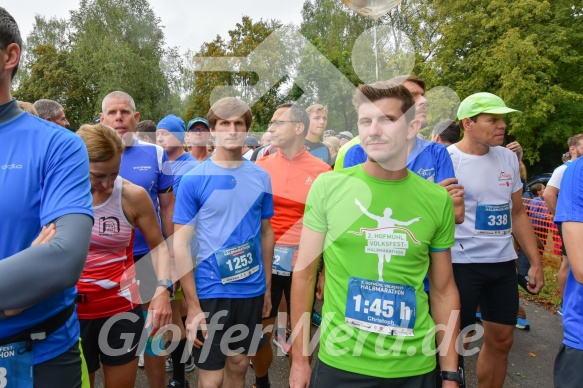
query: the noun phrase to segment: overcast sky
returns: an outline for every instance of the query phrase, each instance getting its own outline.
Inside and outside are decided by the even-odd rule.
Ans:
[[[243,15],[249,16],[256,21],[260,19],[276,19],[281,21],[285,24],[292,23],[299,25],[301,21],[301,11],[304,0],[289,0],[284,2],[272,0],[214,0],[210,1],[194,0],[148,0],[154,12],[161,19],[167,46],[179,46],[182,52],[189,48],[195,51],[199,49],[202,43],[213,40],[216,35],[226,36],[228,30],[233,28]],[[69,18],[69,10],[76,10],[79,6],[79,0],[2,0],[2,7],[6,8],[16,20],[20,28],[24,40],[31,31],[34,21],[34,15],[38,14],[47,17]]]

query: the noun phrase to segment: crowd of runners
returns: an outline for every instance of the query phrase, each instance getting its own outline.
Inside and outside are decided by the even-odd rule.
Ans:
[[[544,285],[542,264],[533,225],[522,204],[523,185],[519,170],[523,150],[516,142],[504,146],[507,114],[519,114],[496,95],[478,91],[460,102],[456,122],[439,123],[428,141],[417,135],[428,125],[424,81],[414,75],[357,87],[352,101],[357,114],[357,134],[327,130],[328,109],[319,103],[305,108],[289,102],[276,107],[265,134],[259,140],[248,133],[253,118],[248,104],[233,96],[214,101],[206,117],[195,117],[187,123],[172,113],[156,123],[141,119],[133,98],[122,90],[105,95],[99,118],[71,133],[63,107],[51,99],[22,104],[11,98],[10,87],[20,60],[22,42],[17,24],[5,9],[0,8],[0,194],[0,387],[94,387],[96,373],[101,367],[105,387],[134,387],[139,364],[145,368],[150,387],[189,387],[185,372],[197,369],[199,387],[243,387],[251,363],[258,388],[270,387],[269,372],[275,347],[290,359],[289,387],[464,387],[463,355],[474,339],[484,336],[477,364],[477,380],[482,387],[503,387],[519,306],[516,259],[518,246],[523,258],[522,287],[536,295]],[[559,387],[576,387],[583,378],[583,311],[583,254],[576,247],[583,234],[583,161],[583,137],[568,140],[573,157],[543,194],[551,215],[562,227],[565,250],[563,322],[566,337],[555,362],[555,384]],[[321,312],[314,311],[315,298],[323,301]],[[478,310],[482,326],[475,325]],[[317,361],[311,359],[318,345]]]

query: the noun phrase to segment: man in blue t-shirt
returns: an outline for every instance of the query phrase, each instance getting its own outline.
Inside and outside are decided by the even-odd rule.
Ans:
[[[578,387],[583,379],[583,333],[583,311],[580,304],[583,299],[583,253],[580,247],[580,242],[583,237],[583,157],[573,161],[565,171],[561,183],[554,222],[561,224],[564,244],[568,253],[570,268],[565,287],[563,299],[563,317],[564,339],[555,361],[554,372],[554,382],[556,387]]]
[[[134,138],[136,126],[140,118],[140,113],[136,111],[135,102],[129,94],[119,91],[110,92],[103,100],[100,116],[101,122],[114,128],[122,139],[126,147],[122,155],[120,171],[119,175],[133,183],[142,187],[147,191],[158,215],[158,203],[162,227],[162,231],[165,239],[173,234],[172,216],[174,208],[173,176],[163,172],[163,165],[169,160],[162,147],[141,141]],[[172,295],[172,282],[170,278],[170,258],[161,249],[158,253],[157,267],[155,271],[150,253],[151,250],[142,234],[136,229],[133,250],[137,277],[140,283],[140,292],[143,305],[144,315],[147,311],[158,321],[169,323],[171,316],[170,299],[167,295]],[[145,350],[144,363],[150,386],[157,387],[163,387],[166,383],[164,354],[159,356],[153,350],[149,341]]]
[[[181,282],[188,307],[187,327],[189,340],[194,343],[193,355],[199,370],[199,381],[205,381],[210,386],[243,386],[249,362],[249,355],[253,355],[260,345],[262,328],[261,319],[269,315],[271,308],[271,274],[274,244],[274,234],[269,220],[274,215],[270,176],[264,169],[242,158],[242,149],[252,118],[250,109],[241,99],[224,97],[212,105],[207,117],[211,132],[216,141],[217,148],[213,156],[183,177],[176,199],[174,249],[177,272],[184,275]],[[196,261],[196,269],[193,274],[193,257]]]
[[[16,22],[6,10],[0,7],[0,185],[0,215],[2,222],[0,229],[0,346],[2,353],[0,360],[0,387],[31,387],[35,385],[81,387],[82,375],[82,364],[79,346],[79,323],[74,309],[77,293],[75,287],[85,263],[93,222],[89,177],[89,164],[87,151],[81,139],[66,129],[21,111],[10,93],[10,86],[19,64],[22,42]]]
[[[184,121],[179,117],[173,114],[170,114],[162,119],[157,125],[156,134],[156,143],[164,149],[168,157],[168,163],[163,164],[163,170],[164,174],[173,176],[173,191],[175,196],[177,194],[179,185],[183,175],[185,175],[191,170],[200,164],[198,161],[184,150],[184,144],[186,131]]]
[[[408,143],[407,168],[423,178],[436,183],[446,188],[454,200],[454,207],[456,224],[461,224],[464,220],[463,187],[457,183],[451,159],[445,147],[441,144],[424,140],[415,136]],[[421,123],[421,128],[426,127],[428,122],[426,108],[427,100],[425,96],[426,83],[416,76],[410,76],[401,83],[412,93],[415,100],[415,116]],[[348,168],[363,163],[368,159],[361,144],[355,144],[346,152],[343,167]]]

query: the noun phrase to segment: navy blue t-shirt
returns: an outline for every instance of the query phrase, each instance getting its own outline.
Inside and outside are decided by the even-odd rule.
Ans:
[[[93,217],[88,155],[83,141],[71,131],[26,113],[22,113],[14,119],[0,125],[0,215],[2,219],[0,230],[0,261],[28,248],[40,232],[42,227],[65,215],[72,214],[84,214]],[[14,316],[0,321],[0,339],[19,333],[44,321],[74,303],[77,293],[75,286],[55,294]],[[34,349],[34,363],[38,364],[54,358],[71,348],[79,339],[79,327],[77,315],[73,314],[63,327],[55,331],[45,340],[36,342]],[[11,290],[11,292],[25,292],[27,287],[35,287],[30,284],[22,284],[23,290]]]
[[[328,164],[330,163],[330,154],[328,148],[321,142],[315,143],[304,139],[304,144],[308,152],[312,155]]]

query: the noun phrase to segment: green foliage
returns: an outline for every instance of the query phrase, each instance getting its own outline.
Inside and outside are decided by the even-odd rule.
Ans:
[[[87,97],[91,92],[85,88],[83,80],[70,64],[70,52],[63,50],[59,51],[52,45],[39,45],[31,52],[34,58],[29,67],[29,74],[20,81],[18,89],[14,94],[17,99],[34,103],[37,100],[45,98],[52,99],[62,104],[72,128],[77,128],[82,124],[89,121],[94,117],[91,112],[92,107]]]
[[[252,130],[264,130],[277,104],[294,99],[305,105],[320,102],[329,107],[329,127],[336,130],[354,130],[356,115],[351,103],[354,87],[366,80],[359,78],[374,67],[370,51],[364,50],[358,73],[354,71],[353,49],[360,36],[374,26],[374,21],[350,10],[339,0],[305,0],[300,32],[311,44],[307,45],[293,30],[286,32],[279,21],[255,21],[245,16],[224,36],[203,44],[196,53],[181,54],[178,48],[165,48],[160,22],[146,0],[83,0],[68,20],[36,16],[34,29],[27,40],[20,73],[14,83],[16,98],[33,102],[40,98],[51,98],[63,103],[73,128],[91,119],[101,110],[100,101],[111,90],[124,90],[133,96],[143,118],[157,120],[170,112],[183,113],[185,119],[206,115],[212,101],[225,94],[237,95],[252,103],[254,119]],[[412,73],[424,79],[428,86],[430,125],[451,113],[458,101],[438,86],[453,88],[461,99],[480,90],[499,94],[508,104],[524,113],[509,115],[509,135],[521,142],[530,163],[549,153],[538,165],[546,170],[560,162],[552,156],[565,150],[567,137],[581,131],[580,124],[583,120],[583,74],[581,70],[583,31],[583,0],[474,0],[403,0],[400,5],[378,21],[379,32],[383,26],[408,35],[415,58]],[[212,71],[195,71],[195,60],[224,58],[224,67]],[[391,68],[401,61],[384,50],[379,54],[381,74],[391,74]],[[380,44],[396,47],[401,44],[398,34],[378,37]]]
[[[328,127],[337,131],[354,130],[356,119],[356,114],[351,102],[354,91],[354,86],[362,83],[352,67],[352,52],[355,41],[363,32],[373,26],[373,21],[357,14],[337,0],[317,0],[305,2],[302,11],[303,21],[299,32],[324,56],[315,55],[308,51],[301,58],[298,68],[298,79],[309,86],[303,89],[295,88],[291,95],[293,99],[299,98],[302,94],[306,104],[321,103],[328,106]],[[343,83],[334,72],[327,71],[322,62],[326,60],[333,64],[350,83]]]
[[[122,2],[110,0],[82,0],[80,6],[80,10],[71,12],[71,65],[85,82],[85,87],[92,91],[93,115],[101,111],[100,103],[102,98],[111,91],[120,90],[127,92],[135,99],[136,105],[144,119],[158,120],[165,116],[170,109],[170,93],[168,83],[162,70],[160,64],[164,50],[164,39],[159,20],[151,9],[147,0],[133,0]]]
[[[63,105],[73,128],[90,121],[101,111],[101,101],[105,95],[114,90],[122,90],[131,94],[144,119],[159,120],[171,111],[172,104],[180,105],[180,92],[177,87],[171,91],[169,85],[176,69],[172,61],[177,55],[176,50],[164,50],[164,38],[159,21],[146,0],[132,0],[121,2],[110,0],[81,0],[79,9],[71,12],[70,20],[36,18],[34,29],[27,40],[28,54],[23,75],[19,81],[15,96],[32,102],[41,98],[54,99]]]
[[[581,64],[581,41],[583,30],[581,23],[581,2],[526,0],[509,1],[501,0],[484,0],[471,2],[456,0],[441,0],[434,2],[438,20],[443,21],[436,26],[440,34],[432,67],[437,75],[437,81],[456,90],[461,98],[479,91],[487,91],[500,95],[509,106],[519,109],[524,113],[510,115],[510,132],[522,145],[531,161],[538,160],[538,149],[545,143],[557,143],[565,146],[567,137],[580,131],[580,124],[583,118],[583,104]]]
[[[236,71],[223,71],[209,69],[213,71],[194,71],[194,88],[187,101],[186,120],[197,116],[206,117],[212,103],[220,97],[229,96],[237,96],[246,101],[254,101],[251,107],[254,120],[251,127],[251,131],[265,131],[274,109],[282,100],[285,95],[285,79],[279,81],[272,87],[268,87],[270,79],[262,79],[257,72],[268,71],[283,65],[274,63],[267,47],[258,48],[272,32],[282,25],[276,21],[262,21],[254,22],[250,17],[243,16],[241,22],[236,24],[235,28],[227,32],[229,36],[226,40],[218,36],[211,42],[204,43],[199,51],[195,55],[193,59],[224,58],[230,69]],[[258,88],[258,83],[267,85],[263,88]],[[247,58],[241,61],[229,58]],[[214,90],[221,86],[226,88]],[[275,44],[271,42],[264,45]],[[257,49],[259,53],[253,53]]]

